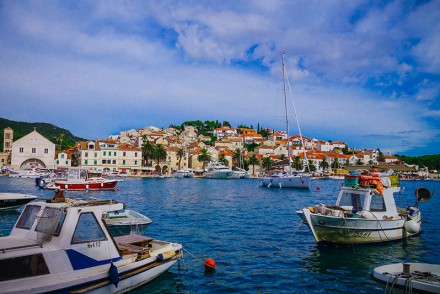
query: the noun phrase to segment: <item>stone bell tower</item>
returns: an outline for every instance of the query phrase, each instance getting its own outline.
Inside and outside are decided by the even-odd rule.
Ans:
[[[11,153],[12,149],[13,137],[13,129],[9,127],[8,127],[4,129],[4,137],[3,148],[3,152],[7,153]]]

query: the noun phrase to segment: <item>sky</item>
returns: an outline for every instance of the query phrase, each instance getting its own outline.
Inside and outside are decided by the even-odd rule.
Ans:
[[[379,149],[385,153],[415,156],[440,153],[440,1],[334,1],[295,0],[190,1],[16,1],[0,0],[0,117],[17,121],[50,123],[69,130],[77,136],[89,139],[102,139],[125,130],[142,128],[148,126],[165,127],[191,120],[228,122],[235,127],[241,124],[283,130],[285,126],[281,56],[284,51],[286,71],[296,111],[302,134],[310,138],[345,142],[350,147],[362,149]],[[295,113],[289,102],[288,113],[291,135],[298,134]]]

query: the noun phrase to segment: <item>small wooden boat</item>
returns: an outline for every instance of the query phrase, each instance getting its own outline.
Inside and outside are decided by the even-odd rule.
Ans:
[[[440,293],[440,265],[436,264],[418,263],[398,263],[375,267],[372,278],[386,285],[385,293],[395,293],[395,290],[400,289],[404,289],[405,293]]]
[[[393,194],[401,192],[396,175],[381,175],[377,174],[361,175],[354,174],[345,176],[344,184],[334,205],[319,204],[313,207],[307,207],[296,212],[309,227],[317,243],[344,244],[378,243],[402,239],[419,234],[421,230],[422,216],[418,206],[419,202],[429,200],[432,196],[429,190],[422,188],[416,189],[416,205],[405,208],[397,208]]]
[[[37,197],[37,196],[25,194],[17,193],[0,193],[0,211],[7,210],[12,210],[17,209],[22,206],[38,198]]]
[[[124,204],[114,200],[64,198],[59,194],[52,199],[35,201],[26,205],[9,236],[0,238],[0,293],[125,293],[150,281],[166,271],[182,256],[182,248],[180,244],[161,241],[149,237],[138,235],[112,236],[103,219],[108,212],[124,209]]]
[[[138,234],[143,235],[147,226],[152,223],[151,219],[140,213],[133,210],[122,209],[122,210],[109,211],[104,217],[105,222],[113,236],[127,235],[134,233]]]

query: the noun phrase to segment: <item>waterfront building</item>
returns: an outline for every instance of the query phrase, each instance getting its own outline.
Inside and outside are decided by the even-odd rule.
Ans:
[[[11,168],[14,170],[36,168],[55,168],[55,144],[47,139],[35,130],[34,131],[17,140],[12,143],[11,158]]]

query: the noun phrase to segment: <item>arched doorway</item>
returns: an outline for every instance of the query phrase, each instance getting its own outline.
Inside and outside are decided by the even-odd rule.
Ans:
[[[46,168],[46,166],[44,162],[38,159],[34,158],[30,159],[28,159],[23,162],[20,166],[20,169],[25,169],[42,168]]]

